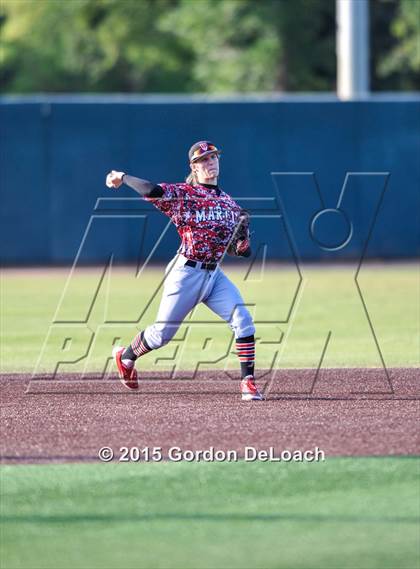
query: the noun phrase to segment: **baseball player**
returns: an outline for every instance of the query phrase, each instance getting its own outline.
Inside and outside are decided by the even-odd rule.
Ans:
[[[202,302],[229,324],[234,333],[241,371],[241,396],[244,401],[263,400],[256,386],[254,378],[255,343],[255,326],[238,289],[222,271],[219,264],[226,251],[230,254],[245,257],[250,256],[249,215],[225,192],[218,185],[220,150],[210,141],[201,141],[194,144],[189,151],[190,174],[184,183],[155,183],[113,170],[106,176],[106,186],[117,190],[122,184],[126,184],[170,218],[176,227],[182,241],[177,254],[166,267],[163,294],[155,323],[147,327],[136,336],[128,347],[115,346],[112,353],[117,366],[120,380],[126,388],[133,390],[138,389],[138,376],[135,367],[136,360],[144,355],[165,345],[172,339],[185,317],[197,304]]]

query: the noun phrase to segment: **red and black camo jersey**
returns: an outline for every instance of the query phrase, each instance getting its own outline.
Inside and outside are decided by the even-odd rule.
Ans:
[[[175,225],[182,240],[179,252],[189,259],[203,262],[218,261],[223,255],[233,235],[238,219],[241,208],[229,195],[216,187],[211,188],[200,185],[192,186],[186,183],[158,183],[163,191],[163,196],[158,198],[146,197],[144,198],[169,217]]]

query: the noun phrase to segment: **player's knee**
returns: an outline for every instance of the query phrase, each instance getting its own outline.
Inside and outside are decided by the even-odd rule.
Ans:
[[[231,323],[231,327],[234,333],[236,338],[247,337],[255,334],[255,327],[252,316],[246,307],[242,306],[237,306],[234,312]]]

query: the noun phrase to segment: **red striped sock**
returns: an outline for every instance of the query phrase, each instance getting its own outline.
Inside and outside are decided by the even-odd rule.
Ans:
[[[254,376],[255,354],[255,339],[253,335],[248,337],[236,339],[236,346],[237,354],[239,358],[241,369],[241,374],[242,378],[250,375]]]
[[[142,331],[135,337],[131,343],[131,348],[136,357],[140,357],[149,352],[153,349],[148,346],[148,345],[145,339],[144,338],[144,332]]]

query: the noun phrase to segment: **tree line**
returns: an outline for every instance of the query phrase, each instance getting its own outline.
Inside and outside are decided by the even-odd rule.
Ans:
[[[335,35],[335,0],[2,0],[0,7],[1,93],[72,92],[181,93],[185,92],[212,93],[293,91],[298,92],[334,91],[336,78]],[[370,0],[371,58],[371,87],[373,91],[414,90],[419,89],[420,53],[420,0]]]

